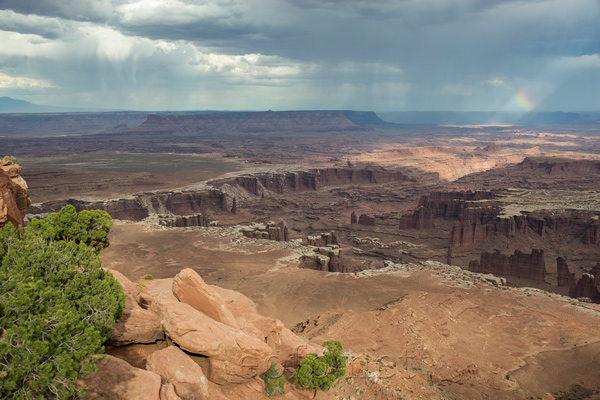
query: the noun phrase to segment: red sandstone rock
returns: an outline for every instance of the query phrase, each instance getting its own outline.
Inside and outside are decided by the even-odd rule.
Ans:
[[[127,295],[126,302],[126,306],[122,316],[113,326],[110,341],[112,345],[118,346],[135,343],[153,343],[164,338],[164,333],[161,328],[159,319],[155,314],[147,310],[142,309],[134,299],[129,295]]]
[[[586,244],[600,244],[600,220],[594,220],[586,231],[583,243]]]
[[[240,232],[245,236],[250,238],[261,239],[273,240],[278,241],[289,241],[289,236],[287,224],[284,220],[279,222],[270,222],[266,224],[262,223],[256,224],[256,223],[249,226],[241,227]]]
[[[430,229],[434,229],[435,227],[433,219],[433,211],[429,208],[421,206],[412,214],[406,214],[400,217],[399,229],[414,229],[419,230]]]
[[[594,281],[594,276],[590,274],[584,273],[575,286],[571,287],[569,292],[569,296],[575,298],[586,297],[597,303],[600,302],[600,292],[597,286]]]
[[[169,346],[150,355],[147,359],[146,369],[156,373],[161,376],[163,380],[173,385],[176,395],[183,400],[210,400],[209,392],[208,381],[199,365],[195,362],[176,346]]]
[[[166,383],[161,386],[160,395],[160,400],[181,400],[181,398],[176,394],[174,386],[170,383]]]
[[[179,301],[189,304],[196,309],[214,320],[238,329],[240,329],[234,317],[221,297],[216,293],[212,287],[206,284],[200,276],[193,270],[188,268],[182,270],[174,277],[172,289],[175,296]]]
[[[356,224],[358,222],[357,219],[356,213],[353,211],[352,211],[350,219],[350,223],[352,224]]]
[[[375,226],[375,218],[371,216],[369,216],[365,214],[361,214],[359,217],[358,222],[359,224],[369,226]]]
[[[90,400],[96,399],[101,400],[159,400],[159,394],[161,387],[161,378],[157,373],[136,368],[124,361],[107,354],[105,363],[99,362],[97,371],[82,381],[87,387],[85,399]]]
[[[534,249],[531,254],[523,253],[517,250],[510,256],[501,253],[498,250],[494,253],[482,253],[479,261],[474,260],[469,263],[468,269],[473,272],[482,273],[486,274],[490,273],[497,276],[513,277],[523,279],[528,279],[541,282],[544,281],[546,273],[544,255],[543,250],[538,250]]]
[[[188,352],[204,356],[209,358],[210,372],[208,376],[209,380],[219,384],[241,383],[246,381],[256,374],[260,374],[268,369],[269,365],[265,365],[272,351],[267,344],[236,329],[216,321],[187,304],[164,297],[158,297],[152,302],[151,310],[158,315],[165,332],[179,347]]]
[[[0,228],[9,222],[16,226],[23,225],[23,221],[28,207],[31,203],[28,194],[28,188],[26,183],[20,175],[21,171],[21,167],[10,159],[11,158],[7,156],[0,160]]]
[[[325,247],[333,245],[338,245],[337,238],[334,231],[329,233],[323,233],[319,235],[307,236],[307,246]]]
[[[570,287],[575,285],[575,274],[569,272],[568,264],[564,258],[558,256],[557,260],[557,282],[558,286],[565,286]]]
[[[209,219],[205,215],[201,214],[195,214],[197,215],[187,216],[163,217],[159,218],[159,224],[164,226],[171,227],[196,227],[194,226],[208,227],[210,223]]]

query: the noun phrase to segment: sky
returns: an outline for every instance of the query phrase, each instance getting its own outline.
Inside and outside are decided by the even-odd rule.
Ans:
[[[385,111],[600,111],[600,0],[149,0],[0,0],[0,95],[53,106],[142,110],[301,110],[342,109]]]

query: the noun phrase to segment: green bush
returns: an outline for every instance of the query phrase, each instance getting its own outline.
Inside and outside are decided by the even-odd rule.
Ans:
[[[109,246],[109,242],[108,235],[113,223],[112,219],[109,214],[101,210],[83,210],[78,213],[73,205],[67,205],[58,212],[49,214],[45,219],[33,219],[28,223],[28,227],[49,240],[83,243],[89,246],[98,253],[103,249]]]
[[[265,389],[268,397],[273,396],[281,395],[285,393],[285,386],[286,382],[285,378],[281,372],[277,368],[277,363],[272,361],[270,368],[259,376],[265,381]]]
[[[154,279],[153,275],[149,274],[148,274],[144,276],[144,279],[147,280],[152,280]]]
[[[345,375],[345,368],[347,361],[347,357],[342,355],[342,344],[338,341],[326,341],[322,344],[326,349],[323,356],[319,359],[316,353],[310,353],[304,357],[300,365],[294,372],[294,381],[301,389],[314,391],[314,397],[318,390],[325,391],[335,386],[337,379]]]
[[[110,273],[102,269],[98,253],[100,246],[92,247],[94,240],[82,239],[78,241],[55,240],[46,229],[19,231],[8,223],[0,232],[0,399],[32,399],[43,398],[68,399],[77,393],[76,384],[79,378],[95,370],[96,354],[103,353],[103,345],[109,338],[113,324],[122,314],[125,304],[125,296],[118,282]],[[93,232],[79,238],[95,236]]]

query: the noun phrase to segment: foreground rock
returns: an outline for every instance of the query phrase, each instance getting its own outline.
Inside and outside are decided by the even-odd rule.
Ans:
[[[181,350],[175,346],[170,346],[152,354],[147,360],[147,369],[160,375],[168,384],[172,384],[176,395],[183,400],[207,400],[211,398],[209,394],[208,381],[203,372],[200,366],[196,363]],[[170,391],[167,387],[166,392]]]
[[[227,307],[223,300],[209,285],[208,286],[196,272],[189,268],[183,270],[174,277],[172,287],[173,293],[179,301],[190,305],[197,310],[214,320],[238,329],[240,329],[234,317]]]
[[[161,328],[160,322],[157,316],[153,313],[140,307],[133,299],[129,294],[126,299],[126,305],[122,318],[113,325],[110,343],[117,346],[135,343],[153,343],[164,338],[164,333]]]
[[[31,203],[28,193],[28,187],[25,181],[20,175],[22,169],[14,160],[7,156],[0,160],[0,228],[7,223],[11,223],[16,226],[23,225],[23,221],[28,207]]]
[[[271,354],[271,349],[267,344],[238,330],[214,320],[197,310],[188,304],[161,298],[153,302],[151,308],[159,317],[165,333],[181,348],[191,353],[208,357],[210,367],[209,380],[220,384],[243,383],[255,374],[260,374],[266,370],[265,362]]]
[[[98,362],[98,371],[92,374],[82,382],[87,386],[85,399],[120,400],[159,400],[159,394],[161,387],[161,377],[156,373],[133,367],[128,363],[115,357],[108,355],[104,363]]]

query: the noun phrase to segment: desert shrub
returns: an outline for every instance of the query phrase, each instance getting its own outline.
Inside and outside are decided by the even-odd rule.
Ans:
[[[272,361],[270,368],[259,376],[264,380],[266,393],[268,397],[273,396],[281,395],[285,393],[285,386],[286,382],[285,378],[281,372],[277,368],[277,363]]]
[[[347,357],[342,355],[342,344],[338,341],[325,341],[323,344],[325,351],[323,357],[319,358],[316,353],[310,353],[304,357],[301,363],[294,373],[294,381],[301,389],[314,391],[314,396],[320,390],[325,391],[335,386],[337,379],[345,375],[345,368],[347,361]]]
[[[147,280],[152,280],[154,279],[153,275],[149,274],[148,274],[144,276],[144,279]]]
[[[101,210],[83,210],[78,213],[73,205],[67,205],[58,212],[49,214],[45,219],[32,219],[28,224],[28,229],[32,229],[44,237],[49,240],[83,243],[91,247],[94,251],[98,253],[103,249],[109,246],[108,234],[113,223],[112,219],[109,214]]]
[[[125,303],[125,296],[118,282],[111,274],[101,268],[101,262],[96,250],[86,244],[87,240],[75,241],[54,240],[43,230],[19,231],[8,223],[0,232],[0,399],[36,399],[41,398],[64,399],[71,397],[77,393],[76,383],[79,378],[95,370],[96,354],[103,353],[103,345],[109,338],[113,324],[122,314]]]

